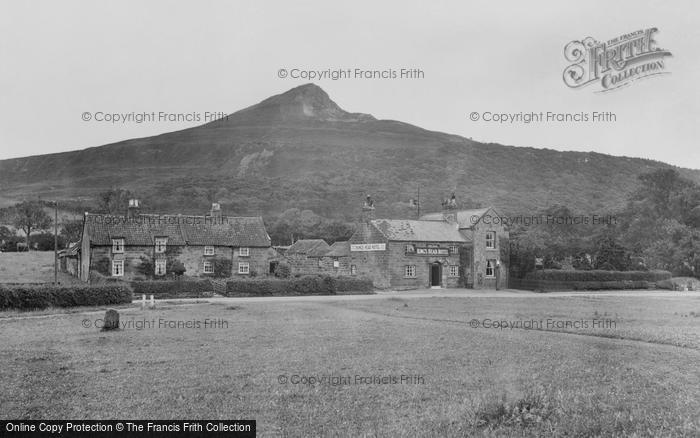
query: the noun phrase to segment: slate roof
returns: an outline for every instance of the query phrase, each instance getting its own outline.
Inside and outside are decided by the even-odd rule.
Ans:
[[[461,233],[458,230],[454,224],[450,224],[444,221],[422,220],[397,220],[380,219],[372,221],[372,225],[378,229],[388,240],[395,241],[414,241],[437,242],[468,242],[469,240]]]
[[[327,257],[346,257],[350,255],[350,246],[349,242],[345,241],[339,241],[330,246],[330,250],[324,255]]]
[[[286,255],[290,255],[294,254],[305,255],[311,257],[321,257],[331,248],[323,239],[303,239],[296,242],[286,251]]]
[[[123,238],[125,245],[149,246],[154,245],[156,237],[168,237],[167,245],[211,245],[241,247],[269,247],[271,242],[261,217],[235,217],[225,216],[218,218],[199,216],[171,215],[140,215],[131,219],[121,216],[94,214],[86,214],[84,224],[86,236],[90,241],[91,245],[112,245],[112,238]]]
[[[470,228],[478,222],[492,207],[485,207],[485,208],[461,210],[456,211],[459,228]],[[419,220],[428,221],[444,221],[444,217],[442,211],[437,213],[432,213],[421,216]]]

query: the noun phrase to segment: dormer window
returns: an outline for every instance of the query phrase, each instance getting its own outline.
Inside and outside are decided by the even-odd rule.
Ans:
[[[156,237],[155,240],[155,252],[158,253],[165,253],[166,251],[167,242],[167,238],[165,237]]]
[[[496,245],[496,235],[495,231],[490,231],[486,233],[486,248],[489,249],[495,249]]]
[[[122,238],[116,238],[112,239],[112,253],[124,253],[124,239]]]

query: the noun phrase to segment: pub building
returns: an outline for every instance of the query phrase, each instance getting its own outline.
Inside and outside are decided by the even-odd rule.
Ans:
[[[508,232],[498,220],[491,220],[501,216],[491,207],[478,209],[458,210],[454,194],[451,199],[443,202],[443,212],[422,215],[418,220],[390,219],[374,219],[374,203],[369,196],[362,207],[362,216],[356,231],[349,240],[350,267],[352,274],[370,278],[376,287],[393,289],[442,288],[465,287],[479,289],[491,289],[506,288],[507,281]]]

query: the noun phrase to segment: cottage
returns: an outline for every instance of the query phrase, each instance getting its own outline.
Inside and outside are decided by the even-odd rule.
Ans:
[[[85,282],[96,276],[114,277],[127,280],[165,276],[171,274],[181,274],[191,277],[221,277],[248,276],[267,273],[270,268],[269,260],[274,256],[270,240],[261,217],[242,217],[222,216],[219,204],[213,204],[209,214],[200,216],[140,214],[138,200],[131,200],[127,216],[95,214],[85,213],[81,243],[79,276]]]
[[[333,276],[344,276],[355,275],[356,273],[351,272],[350,253],[350,245],[348,241],[339,241],[330,246],[330,248],[322,257],[321,262],[326,273]]]
[[[322,239],[302,239],[297,241],[288,248],[284,254],[290,268],[292,274],[321,274],[326,273],[324,267],[322,260],[323,256],[332,248]]]
[[[499,216],[492,207],[475,210],[456,210],[456,202],[445,202],[443,212],[425,215],[416,220],[374,219],[374,204],[366,202],[362,212],[362,218],[349,242],[349,262],[351,275],[363,275],[371,278],[376,287],[402,289],[430,287],[435,288],[451,287],[490,288],[505,287],[507,270],[504,265],[508,257],[500,253],[508,250],[507,243],[508,233],[498,220],[489,220]]]

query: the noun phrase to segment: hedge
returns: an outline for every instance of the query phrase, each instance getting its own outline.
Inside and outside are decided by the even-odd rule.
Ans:
[[[89,285],[63,286],[43,285],[38,286],[26,285],[0,285],[0,309],[44,309],[51,306],[58,307],[93,306],[132,303],[132,291],[126,284],[114,285],[95,286]]]
[[[528,273],[525,277],[526,280],[538,280],[568,282],[588,282],[592,281],[599,282],[624,281],[640,281],[655,282],[670,279],[672,274],[668,271],[654,270],[656,271],[619,271],[597,270],[566,270],[546,269]]]
[[[671,278],[671,273],[667,271],[613,271],[599,270],[579,271],[552,269],[528,273],[523,279],[511,278],[509,283],[511,288],[541,291],[584,290],[615,290],[656,288]]]
[[[373,286],[371,280],[342,277],[318,276],[309,275],[301,277],[288,279],[272,278],[243,279],[228,281],[226,286],[226,296],[290,296],[313,295],[331,295],[348,292],[369,292],[373,290]]]
[[[200,297],[204,293],[214,291],[211,281],[206,280],[163,280],[141,281],[132,281],[131,284],[135,295],[153,295],[160,298],[167,298]]]

